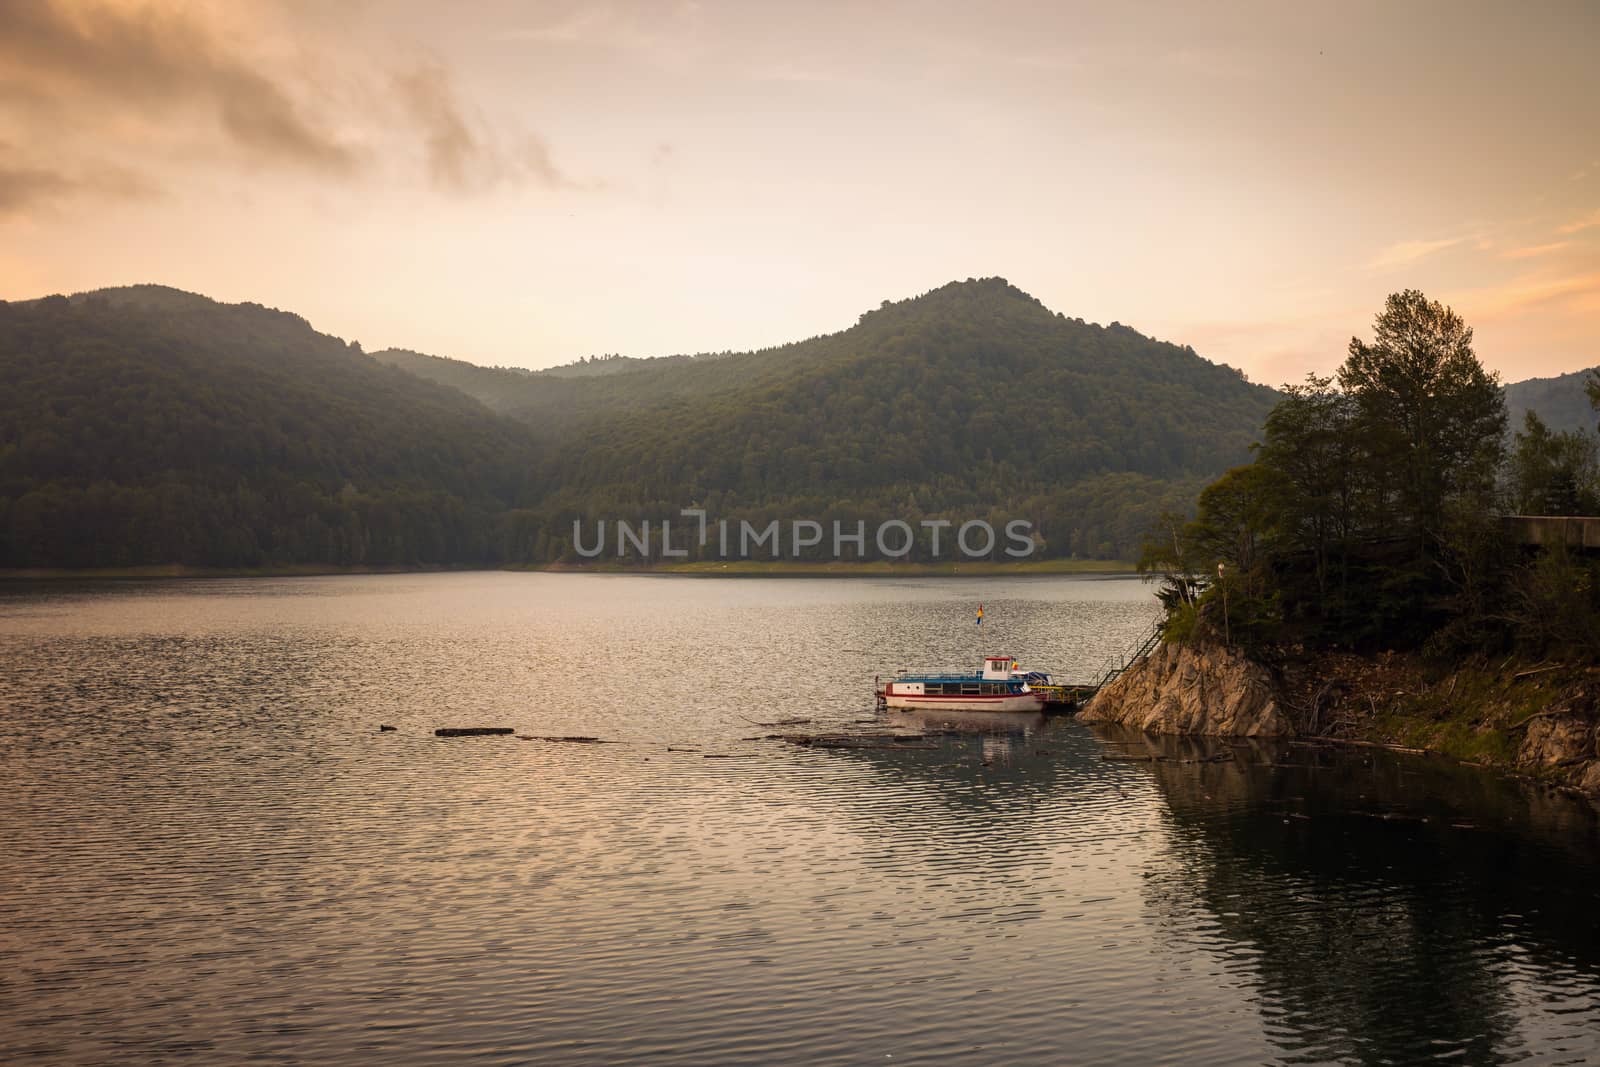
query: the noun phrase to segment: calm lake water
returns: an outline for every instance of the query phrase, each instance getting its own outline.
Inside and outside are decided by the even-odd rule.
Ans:
[[[781,580],[471,574],[198,582],[138,582],[0,589],[0,1061],[149,1062],[816,1064],[906,1063],[1595,1062],[1600,1053],[1600,838],[1588,804],[1431,761],[1284,747],[1147,741],[1056,718],[1016,717],[908,750],[822,751],[759,739],[776,719],[814,719],[797,731],[928,725],[874,710],[872,677],[905,667],[971,668],[989,650],[1081,680],[1143,636],[1154,609],[1149,588],[1129,579]],[[590,735],[623,743],[596,745],[431,736],[447,725],[508,725],[527,735]],[[1232,751],[1231,763],[1102,761],[1148,745],[1182,760]]]

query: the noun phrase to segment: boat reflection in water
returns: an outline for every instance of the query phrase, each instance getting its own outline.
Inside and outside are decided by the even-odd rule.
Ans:
[[[1024,735],[1034,733],[1044,728],[1048,717],[1041,711],[968,711],[932,708],[889,709],[886,719],[888,725],[901,729],[924,731],[951,731],[964,734],[1007,734]]]

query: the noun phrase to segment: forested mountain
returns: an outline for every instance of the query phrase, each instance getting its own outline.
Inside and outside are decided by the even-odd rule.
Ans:
[[[654,357],[634,357],[612,354],[587,357],[570,363],[530,372],[534,374],[555,377],[594,377],[693,362],[713,361],[727,357],[731,352],[682,354]]]
[[[1514,430],[1523,426],[1525,412],[1532,409],[1552,432],[1573,431],[1593,432],[1596,428],[1596,416],[1585,390],[1585,384],[1591,373],[1588,369],[1549,378],[1535,378],[1506,385],[1504,390],[1509,426]]]
[[[763,351],[655,360],[595,359],[584,373],[530,373],[390,350],[376,359],[288,314],[147,285],[0,306],[0,370],[11,387],[0,399],[0,566],[95,566],[174,562],[212,565],[482,563],[572,559],[572,521],[675,518],[682,507],[705,507],[713,519],[859,521],[942,519],[1030,520],[1046,556],[1128,556],[1160,509],[1183,506],[1206,479],[1243,460],[1276,394],[1231,370],[1117,324],[1104,328],[1054,313],[999,278],[951,284],[910,300],[883,304],[845,331]]]
[[[374,353],[375,359],[432,381],[461,390],[491,410],[520,419],[548,442],[562,439],[575,429],[596,419],[639,410],[670,399],[702,396],[742,387],[740,373],[721,373],[714,367],[723,362],[748,363],[752,356],[781,360],[797,345],[751,354],[718,353],[654,358],[602,357],[538,371],[501,367],[488,367],[402,349],[386,349]]]
[[[251,304],[225,305],[162,286],[140,286],[0,305],[0,519],[0,566],[122,566],[170,562],[230,566],[306,563],[371,564],[499,560],[505,549],[494,541],[497,518],[514,502],[533,456],[530,436],[522,425],[495,417],[461,394],[380,364],[352,345],[316,332],[297,316]]]
[[[1128,551],[1163,504],[1184,500],[1209,475],[1243,460],[1276,393],[1175,345],[1157,342],[1119,324],[1103,327],[1058,315],[1000,278],[952,284],[866,313],[852,329],[796,344],[702,363],[615,375],[587,385],[607,402],[591,406],[575,437],[551,452],[543,466],[547,513],[598,517],[638,511],[665,516],[690,503],[717,514],[761,518],[923,518],[1026,518],[1034,522],[1050,554],[1100,556]]]

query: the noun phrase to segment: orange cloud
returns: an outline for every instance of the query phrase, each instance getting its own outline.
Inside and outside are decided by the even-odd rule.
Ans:
[[[1512,249],[1503,253],[1505,258],[1517,259],[1532,258],[1550,254],[1572,246],[1572,241],[1560,241]]]
[[[1518,314],[1553,303],[1563,303],[1579,308],[1588,307],[1596,296],[1600,296],[1600,271],[1568,276],[1522,279],[1503,286],[1474,291],[1462,302],[1475,316],[1500,317]]]
[[[1444,250],[1463,243],[1467,238],[1459,237],[1431,241],[1411,240],[1399,242],[1388,246],[1367,264],[1368,269],[1374,271],[1386,271],[1409,265]]]
[[[1593,227],[1600,226],[1600,209],[1596,209],[1587,215],[1559,228],[1558,232],[1567,235],[1574,234]]]

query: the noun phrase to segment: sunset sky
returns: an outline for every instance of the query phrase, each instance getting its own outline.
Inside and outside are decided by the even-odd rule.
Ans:
[[[546,366],[605,351],[639,355],[760,347],[848,327],[862,310],[960,278],[1000,274],[1068,316],[1124,323],[1276,384],[1335,367],[1391,291],[1412,286],[1455,306],[1476,329],[1478,354],[1509,381],[1600,364],[1600,3],[1467,4],[481,3],[82,3],[0,0],[0,296],[15,299],[146,281],[285,308],[370,349],[397,345],[482,363]]]

